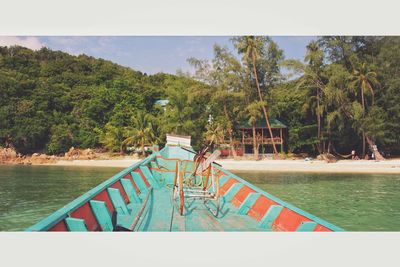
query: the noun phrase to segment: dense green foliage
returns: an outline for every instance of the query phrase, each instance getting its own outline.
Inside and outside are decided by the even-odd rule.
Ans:
[[[396,37],[323,37],[308,46],[304,64],[297,62],[285,62],[302,76],[288,89],[287,82],[274,89],[273,99],[277,100],[282,97],[282,92],[286,91],[283,101],[290,100],[286,102],[286,106],[276,105],[278,114],[286,113],[290,118],[291,131],[292,149],[325,152],[340,151],[349,153],[354,148],[362,155],[366,149],[367,139],[374,143],[387,152],[398,153],[400,142],[400,134],[398,126],[400,105],[399,69],[400,63],[400,38]]]
[[[38,51],[33,51],[20,47],[2,48],[0,50],[0,145],[6,146],[13,145],[21,153],[31,153],[35,151],[43,151],[56,154],[67,151],[71,146],[83,148],[101,147],[101,140],[114,135],[116,144],[123,139],[122,127],[129,126],[131,118],[138,109],[154,114],[153,104],[163,93],[161,84],[170,77],[162,74],[149,77],[141,73],[125,68],[104,60],[96,59],[83,55],[76,57],[65,53],[52,51],[45,48]]]
[[[44,152],[52,154],[61,154],[72,146],[82,148],[104,148],[110,151],[126,152],[129,147],[134,147],[143,154],[145,145],[164,142],[166,132],[191,136],[196,149],[206,140],[217,145],[226,142],[235,145],[235,128],[241,120],[253,124],[267,115],[277,118],[289,126],[289,150],[293,152],[307,152],[313,154],[328,152],[349,153],[353,148],[362,154],[368,140],[388,152],[398,154],[400,146],[400,37],[322,37],[309,44],[304,61],[285,60],[283,51],[270,38],[246,36],[232,39],[238,58],[229,49],[215,45],[213,60],[188,59],[196,71],[192,76],[163,74],[149,75],[103,60],[84,55],[74,56],[44,48],[36,52],[22,47],[0,47],[0,146],[12,146],[22,153]],[[168,99],[169,103],[165,109],[154,102],[160,99]]]

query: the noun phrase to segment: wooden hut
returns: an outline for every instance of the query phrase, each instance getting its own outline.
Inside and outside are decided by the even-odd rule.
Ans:
[[[255,126],[255,130],[256,138],[260,155],[266,154],[273,153],[272,140],[265,119],[261,119],[256,122]],[[241,137],[241,139],[237,140],[245,154],[253,154],[253,126],[246,121],[241,123],[236,130],[236,136]],[[279,152],[287,152],[287,143],[288,127],[280,121],[276,119],[270,119],[270,123],[274,139],[275,144]]]

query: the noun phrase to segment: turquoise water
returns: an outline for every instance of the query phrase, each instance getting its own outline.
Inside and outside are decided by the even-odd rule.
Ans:
[[[98,184],[117,173],[122,168],[103,168],[79,167],[40,166],[0,166],[0,231],[18,231],[23,230],[55,211]]]
[[[264,190],[300,208],[347,230],[356,231],[400,231],[400,175],[339,174],[290,173],[272,172],[234,172]],[[122,169],[120,168],[71,167],[49,166],[0,166],[0,231],[18,231],[23,230],[56,210],[116,173]]]

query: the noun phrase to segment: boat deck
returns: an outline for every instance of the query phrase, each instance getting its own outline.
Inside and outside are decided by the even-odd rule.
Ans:
[[[153,190],[150,197],[146,213],[138,226],[138,231],[265,231],[269,230],[258,227],[258,222],[250,217],[245,215],[241,215],[237,214],[238,208],[229,203],[222,204],[218,218],[213,215],[206,207],[201,200],[189,199],[185,205],[185,214],[181,216],[172,203],[171,196],[171,189],[165,188]]]

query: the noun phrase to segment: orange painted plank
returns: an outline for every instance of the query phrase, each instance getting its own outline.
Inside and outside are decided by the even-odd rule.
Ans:
[[[315,227],[314,231],[321,232],[331,232],[333,231],[319,224]]]
[[[262,195],[263,196],[260,196],[251,208],[248,213],[249,216],[257,220],[258,221],[260,221],[266,213],[270,207],[272,205],[276,205],[277,203],[273,201]]]
[[[243,186],[234,197],[231,202],[234,206],[239,207],[241,204],[246,198],[249,194],[254,192],[256,191],[247,186]]]
[[[272,226],[273,230],[280,231],[296,231],[296,230],[301,223],[307,221],[312,221],[311,220],[287,208],[284,208],[274,222]]]
[[[228,178],[230,179],[221,187],[220,188],[220,194],[223,195],[227,192],[232,185],[238,182],[238,181],[232,178]]]

